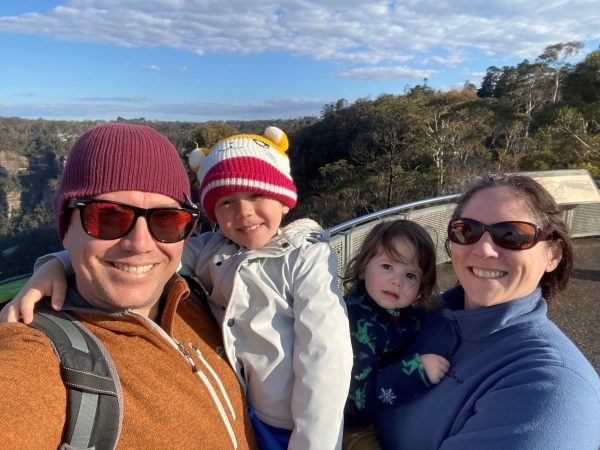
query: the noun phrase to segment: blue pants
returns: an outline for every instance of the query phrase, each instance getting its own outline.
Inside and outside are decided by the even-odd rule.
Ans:
[[[250,417],[260,449],[263,450],[286,450],[288,446],[292,431],[285,429],[272,426],[261,421],[255,414],[253,408],[249,407],[249,413]]]

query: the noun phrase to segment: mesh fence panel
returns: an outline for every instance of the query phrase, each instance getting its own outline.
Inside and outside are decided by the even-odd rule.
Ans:
[[[333,234],[331,244],[338,258],[338,274],[342,276],[348,262],[361,246],[371,228],[381,221],[403,218],[415,221],[425,228],[430,235],[436,247],[437,264],[451,261],[445,250],[445,242],[447,234],[447,226],[456,204],[453,200],[449,202],[413,210],[409,208],[402,212],[401,206],[396,208],[393,214],[383,214],[372,217],[370,221],[358,224],[350,229]],[[584,203],[566,206],[564,211],[563,216],[569,228],[570,234],[573,238],[581,237],[600,236],[600,203]]]

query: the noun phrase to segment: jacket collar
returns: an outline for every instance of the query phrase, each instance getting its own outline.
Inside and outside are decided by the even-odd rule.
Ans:
[[[166,294],[166,299],[161,318],[160,325],[165,331],[171,335],[171,331],[172,331],[177,309],[180,302],[189,296],[190,290],[188,285],[182,277],[176,274],[168,282],[163,293],[163,298]]]
[[[250,259],[255,258],[272,257],[276,257],[293,249],[300,247],[308,240],[315,242],[329,242],[329,233],[325,230],[313,220],[307,218],[295,220],[280,230],[279,233],[266,243],[263,247],[254,250],[250,250],[240,247],[232,241],[228,240],[231,245],[237,247],[237,251],[231,253],[237,256],[244,255],[244,257]]]
[[[369,295],[365,285],[364,280],[358,280],[354,293],[346,297],[346,302],[348,305],[357,304],[367,311],[372,315],[372,319],[377,322],[384,323],[391,321],[396,322],[402,317],[406,316],[409,312],[413,310],[412,306],[398,309],[385,309],[378,305]]]
[[[169,280],[165,286],[161,299],[164,303],[160,322],[160,326],[168,332],[171,330],[177,308],[181,300],[186,299],[190,291],[186,282],[181,276],[174,274]],[[67,311],[81,312],[99,314],[118,317],[123,315],[129,312],[129,310],[117,312],[109,312],[92,306],[79,292],[75,287],[74,280],[69,280],[66,299],[63,309]]]
[[[527,296],[492,306],[468,310],[464,310],[464,290],[460,285],[442,294],[442,298],[444,306],[443,315],[456,324],[458,332],[464,340],[482,340],[513,332],[539,324],[547,320],[547,304],[541,295],[541,291],[539,287]]]

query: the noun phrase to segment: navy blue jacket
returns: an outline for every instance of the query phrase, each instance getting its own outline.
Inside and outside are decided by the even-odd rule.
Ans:
[[[597,373],[577,348],[547,317],[547,305],[539,289],[527,297],[489,307],[469,310],[464,309],[464,291],[459,286],[442,296],[446,307],[443,312],[458,334],[458,342],[451,359],[452,372],[435,387],[416,399],[392,405],[381,403],[378,409],[377,425],[380,439],[385,449],[467,449],[511,449],[544,450],[557,449],[598,450],[600,443],[600,382]],[[379,388],[384,388],[398,369],[392,366],[380,371]],[[436,340],[423,329],[420,345],[427,345],[429,338]]]
[[[363,282],[359,282],[354,292],[346,298],[354,359],[349,397],[345,409],[345,429],[363,428],[375,424],[375,412],[379,401],[384,401],[386,396],[393,395],[397,398],[411,398],[429,389],[431,385],[424,370],[419,354],[415,353],[406,353],[407,348],[414,340],[421,328],[421,322],[424,315],[420,310],[410,307],[394,310],[383,309],[368,295]],[[392,394],[386,391],[377,391],[377,371],[391,362],[402,368],[395,373],[398,389]]]

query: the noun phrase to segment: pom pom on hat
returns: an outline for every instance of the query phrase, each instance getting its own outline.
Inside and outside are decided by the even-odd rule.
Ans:
[[[281,152],[285,154],[289,147],[289,143],[286,134],[280,129],[272,126],[265,129],[264,137],[271,141],[271,144]]]
[[[204,212],[211,221],[216,222],[214,211],[215,204],[222,196],[236,192],[258,192],[275,199],[292,208],[296,205],[297,191],[291,175],[289,159],[286,153],[289,147],[287,135],[278,127],[268,127],[262,135],[242,134],[232,136],[222,140],[211,149],[196,149],[190,154],[189,161],[193,171],[197,171],[200,184],[199,194]]]
[[[196,142],[196,148],[189,154],[188,158],[188,162],[192,171],[195,173],[198,173],[202,161],[206,156],[209,153],[210,149],[206,148],[199,148]]]

